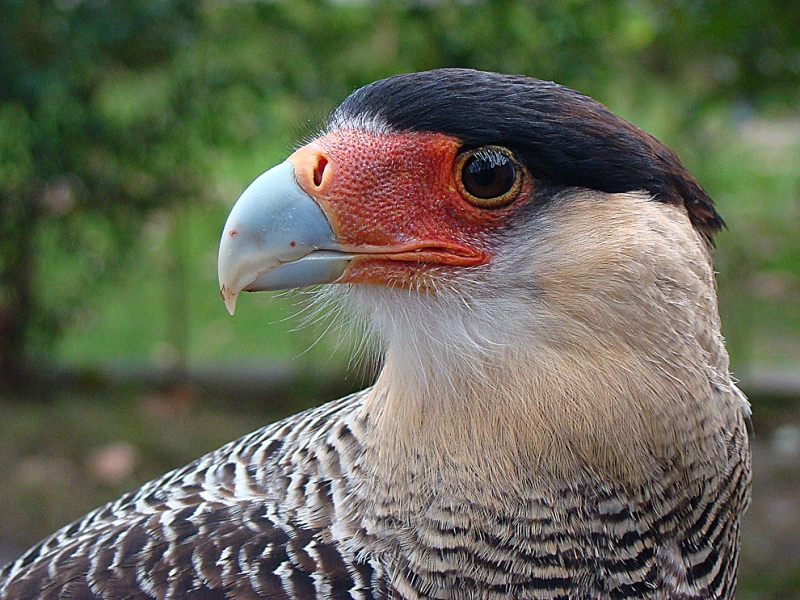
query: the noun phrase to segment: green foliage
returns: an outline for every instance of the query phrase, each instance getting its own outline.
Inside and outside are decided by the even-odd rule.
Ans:
[[[14,121],[0,138],[0,170],[9,175],[0,188],[0,212],[3,216],[3,243],[0,249],[0,369],[4,378],[18,375],[19,359],[38,340],[40,344],[52,338],[64,325],[63,314],[79,304],[85,291],[109,267],[117,264],[135,236],[143,215],[160,205],[180,202],[197,195],[202,186],[195,167],[189,164],[181,133],[183,89],[173,89],[163,104],[131,102],[125,121],[104,95],[114,83],[164,66],[195,33],[189,4],[135,1],[116,8],[102,2],[85,2],[68,5],[51,2],[9,2],[0,5],[0,121]],[[36,281],[43,249],[56,249],[67,260],[71,285],[56,286],[54,281]],[[136,98],[136,90],[129,88],[127,98]],[[54,304],[59,310],[46,310]]]
[[[19,191],[31,177],[33,172],[33,159],[30,152],[31,136],[31,125],[29,116],[24,107],[19,104],[9,102],[0,106],[0,185],[4,194],[11,194]]]

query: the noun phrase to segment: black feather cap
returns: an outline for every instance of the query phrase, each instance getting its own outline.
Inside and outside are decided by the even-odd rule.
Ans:
[[[353,123],[374,121],[397,131],[434,131],[457,137],[467,146],[494,144],[508,147],[523,161],[536,179],[553,185],[582,187],[610,193],[646,190],[658,201],[684,204],[694,226],[708,239],[724,225],[709,196],[682,163],[676,153],[655,138],[619,117],[591,98],[564,86],[520,75],[509,75],[465,69],[449,68],[394,76],[365,86],[352,93],[330,116],[331,129]]]

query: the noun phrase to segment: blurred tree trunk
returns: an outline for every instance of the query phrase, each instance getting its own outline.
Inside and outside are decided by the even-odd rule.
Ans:
[[[31,193],[0,195],[0,212],[2,216],[2,259],[0,263],[0,390],[15,392],[21,390],[25,377],[26,344],[34,313],[32,288],[34,268],[34,232],[37,218],[35,201]]]

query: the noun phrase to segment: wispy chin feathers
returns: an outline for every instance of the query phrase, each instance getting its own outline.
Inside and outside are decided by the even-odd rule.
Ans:
[[[314,293],[313,306],[303,320],[303,324],[315,322],[330,314],[341,339],[353,345],[353,352],[372,375],[376,373],[385,356],[386,349],[391,347],[392,359],[403,365],[403,372],[416,389],[429,389],[435,380],[440,387],[447,380],[455,388],[459,382],[477,379],[489,382],[488,370],[502,360],[502,356],[509,346],[508,326],[502,322],[513,318],[513,309],[495,297],[492,303],[480,303],[481,293],[475,293],[475,286],[486,288],[486,283],[479,283],[480,278],[461,273],[456,283],[445,276],[427,279],[424,287],[393,287],[359,284],[330,285],[319,288]]]

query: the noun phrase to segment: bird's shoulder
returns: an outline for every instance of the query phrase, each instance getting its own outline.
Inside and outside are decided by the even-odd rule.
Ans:
[[[345,494],[342,470],[347,468],[347,456],[357,454],[356,441],[348,429],[349,419],[364,397],[363,392],[298,414],[251,433],[92,512],[50,536],[0,571],[0,598],[130,598],[147,597],[248,598],[261,596],[302,598],[335,597],[334,590],[344,592],[370,587],[374,569],[367,563],[355,565],[352,557],[344,557],[331,538],[330,528],[335,518],[332,494]]]

